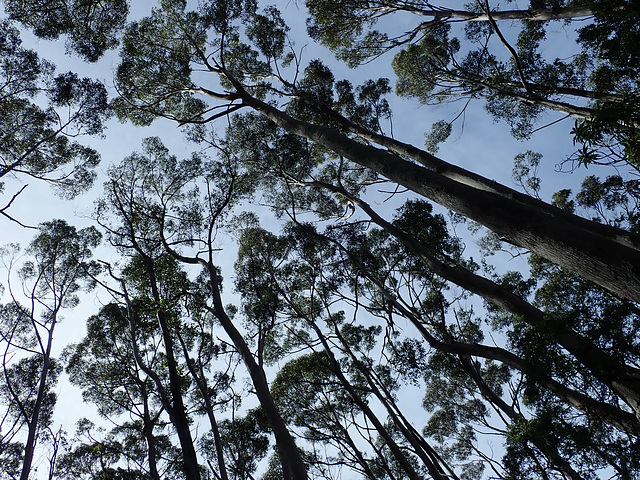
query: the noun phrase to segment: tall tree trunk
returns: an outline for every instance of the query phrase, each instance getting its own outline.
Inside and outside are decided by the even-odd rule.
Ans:
[[[196,368],[196,362],[191,358],[186,344],[181,334],[178,332],[178,337],[181,344],[186,363],[192,377],[200,391],[205,407],[213,435],[220,480],[229,480],[225,463],[221,436],[219,430],[209,392],[208,384],[203,369],[202,363],[199,358]]]
[[[373,373],[365,366],[362,363],[353,352],[350,345],[346,341],[340,332],[339,326],[333,323],[333,333],[340,341],[343,349],[347,354],[356,368],[361,372],[362,376],[366,379],[370,389],[387,411],[388,416],[390,417],[396,427],[403,435],[412,446],[416,455],[420,458],[427,467],[433,478],[438,478],[445,479],[449,477],[459,480],[455,475],[448,465],[442,465],[442,460],[432,447],[423,439],[418,438],[413,430],[408,428],[408,423],[404,417],[400,418],[401,412],[393,407],[389,399],[392,395],[386,395],[381,392],[379,386],[373,378]],[[328,343],[323,338],[322,342],[325,349],[329,348]],[[329,351],[328,353],[334,361],[333,354]],[[317,328],[316,333],[321,336],[321,332]],[[449,473],[444,471],[445,468],[449,470]]]
[[[187,480],[200,480],[200,470],[187,415],[182,395],[181,380],[175,356],[174,344],[167,317],[164,311],[158,309],[156,316],[161,329],[167,362],[167,367],[169,375],[169,387],[172,403],[170,413],[171,420],[178,435],[181,447],[183,460],[183,470]],[[161,305],[161,299],[156,279],[152,260],[141,252],[145,262],[152,292],[153,298],[157,305]]]
[[[549,332],[544,321],[544,313],[523,299],[496,283],[459,266],[442,262],[413,237],[381,217],[365,201],[351,195],[343,188],[322,182],[311,182],[306,185],[326,189],[343,196],[359,207],[370,217],[372,221],[397,239],[416,255],[435,273],[447,280],[495,304],[516,315],[520,315],[524,320],[542,333],[552,335],[555,341],[570,353],[616,394],[634,409],[639,419],[640,413],[636,407],[640,395],[640,370],[627,365],[595,345],[592,341],[568,328],[561,328],[554,332]],[[589,403],[587,399],[562,388],[562,386],[550,380],[548,387],[559,394],[563,392],[567,400],[582,411],[598,416],[602,415],[619,428],[637,435],[640,428],[638,421],[629,419],[625,412],[605,404]],[[420,330],[432,347],[451,352],[452,345],[436,340],[421,326],[421,322],[409,311],[404,314]],[[531,366],[527,367],[516,356],[508,357],[503,354],[502,362],[526,372],[530,372],[534,370]],[[494,349],[478,356],[498,354]],[[364,275],[376,282],[372,277],[370,272],[362,271]],[[358,268],[362,270],[356,259],[352,258]],[[402,306],[398,304],[398,309],[402,312]]]
[[[28,427],[28,434],[25,446],[23,462],[20,478],[20,480],[28,480],[32,465],[36,445],[39,422],[40,413],[46,392],[46,384],[51,363],[51,352],[55,319],[48,332],[46,349],[42,354],[43,364],[40,376],[36,398],[31,417],[26,419]],[[54,318],[57,313],[55,311]]]
[[[525,20],[546,21],[587,17],[592,15],[591,8],[587,5],[571,5],[555,9],[535,9],[491,11],[491,17],[495,20]],[[407,10],[417,15],[445,20],[480,21],[489,21],[488,15],[483,12],[471,12],[467,11],[442,9],[438,10],[425,9],[420,7],[412,8],[406,7],[401,10]]]
[[[188,427],[188,421],[186,421],[187,427],[187,433],[186,437],[183,427],[179,430],[175,423],[175,417],[182,415],[186,417],[186,413],[183,408],[182,412],[178,413],[174,411],[174,403],[164,387],[163,383],[158,374],[146,365],[139,351],[136,339],[137,338],[136,327],[136,315],[127,292],[125,282],[120,280],[122,287],[127,309],[127,319],[129,324],[130,338],[132,345],[132,349],[136,363],[141,370],[153,380],[160,396],[163,407],[167,412],[178,433],[179,439],[182,448],[183,440],[187,447],[186,454],[188,457],[184,461],[183,470],[187,479],[199,479],[199,470],[197,470],[197,477],[192,477],[193,473],[193,469],[187,464],[187,460],[191,460],[191,465],[193,465],[192,457],[195,456],[195,451]],[[178,420],[178,425],[184,425],[185,421],[181,422]],[[191,442],[191,450],[188,445],[189,441]],[[183,447],[183,459],[185,454]],[[197,469],[197,458],[195,465]]]
[[[209,274],[214,302],[214,309],[219,321],[241,356],[247,368],[262,408],[274,433],[285,480],[307,480],[306,466],[291,435],[274,402],[270,392],[269,387],[264,371],[257,363],[242,335],[237,329],[227,314],[222,303],[218,281],[218,274],[213,264],[209,263],[205,266]]]
[[[377,172],[384,177],[469,218],[482,224],[515,244],[528,249],[551,261],[592,281],[620,296],[636,302],[640,300],[640,251],[598,234],[600,228],[585,228],[585,221],[553,207],[536,208],[496,193],[461,183],[381,149],[355,141],[335,129],[317,126],[294,119],[281,111],[243,92],[244,103],[271,119],[274,123],[292,133],[306,138],[358,164]],[[622,232],[618,235],[623,238],[633,237]],[[632,239],[633,244],[638,244],[638,240]]]
[[[222,301],[218,272],[212,260],[212,249],[210,245],[208,261],[198,257],[186,257],[177,252],[168,244],[161,230],[160,234],[162,243],[166,251],[180,262],[195,265],[200,265],[208,275],[213,302],[212,311],[231,340],[241,357],[247,369],[260,404],[274,434],[285,480],[304,480],[308,479],[306,466],[292,436],[279,412],[271,394],[265,372],[256,361],[242,334],[238,330],[231,319],[227,314]]]
[[[404,471],[410,480],[420,480],[421,478],[417,473],[403,452],[403,450],[395,441],[392,436],[375,414],[366,401],[363,400],[342,372],[340,365],[330,348],[325,337],[315,323],[309,319],[308,324],[313,328],[330,360],[332,372],[337,378],[352,399],[358,406],[366,417],[373,425],[378,433],[382,438],[398,463]],[[440,468],[441,467],[428,459],[424,463],[433,479],[438,480],[445,480],[446,476]],[[300,312],[298,313],[304,316],[304,313]],[[290,304],[295,308],[295,304]]]
[[[150,416],[149,401],[147,389],[143,380],[138,378],[138,383],[141,393],[143,404],[143,420],[142,432],[147,444],[148,451],[147,456],[149,464],[149,475],[152,480],[160,480],[160,476],[158,472],[157,463],[158,453],[156,448],[157,444],[153,431],[155,423]]]
[[[395,441],[392,436],[378,418],[365,400],[363,400],[359,394],[342,372],[342,368],[332,351],[327,339],[313,319],[308,318],[304,311],[294,302],[290,298],[283,290],[279,288],[281,295],[286,299],[287,303],[296,313],[301,318],[306,319],[307,324],[313,329],[325,352],[330,363],[330,368],[333,373],[365,416],[369,419],[385,442],[396,460],[411,480],[416,480],[420,478],[400,447]],[[418,454],[434,480],[445,480],[447,476],[438,461]],[[346,345],[337,328],[333,332],[337,335],[344,345]]]
[[[523,416],[517,412],[493,391],[486,383],[475,367],[470,357],[463,355],[458,355],[459,359],[463,367],[476,384],[482,396],[498,410],[504,413],[514,423],[520,420],[526,420]],[[529,438],[524,439],[524,442],[530,442],[550,461],[555,465],[558,470],[569,480],[584,480],[584,477],[574,470],[570,463],[563,457],[559,453],[555,447],[547,442],[545,438],[534,434]]]

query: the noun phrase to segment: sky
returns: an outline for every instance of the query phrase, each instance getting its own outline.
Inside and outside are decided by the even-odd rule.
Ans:
[[[438,155],[447,161],[515,188],[511,175],[512,161],[516,154],[532,149],[543,154],[539,177],[543,178],[541,197],[547,200],[559,188],[576,187],[584,176],[594,170],[563,174],[557,172],[559,163],[573,151],[568,132],[574,123],[570,120],[538,132],[528,141],[516,141],[509,134],[507,124],[494,122],[479,103],[472,103],[467,108],[462,121],[458,121],[449,140],[441,145]],[[172,153],[184,158],[196,147],[185,142],[176,125],[167,121],[157,121],[151,127],[140,128],[112,119],[103,138],[82,139],[81,141],[96,148],[102,156],[98,180],[92,190],[72,200],[57,199],[46,184],[28,179],[29,187],[18,199],[9,213],[30,226],[55,218],[63,218],[80,229],[91,224],[92,203],[100,194],[106,170],[132,152],[140,149],[142,138],[158,135]],[[336,79],[349,78],[355,85],[367,78],[384,76],[393,78],[388,54],[354,71],[335,61],[332,53],[307,38],[304,29],[304,15],[293,2],[279,2],[291,30],[290,37],[295,40],[295,49],[302,52],[304,61],[320,58],[334,69]],[[393,133],[399,140],[421,146],[432,123],[440,119],[453,119],[462,105],[420,106],[414,100],[390,97],[393,114]],[[63,43],[37,39],[27,32],[22,32],[24,45],[35,49],[40,56],[55,62],[59,72],[71,70],[103,80],[113,94],[113,73],[118,61],[116,54],[110,52],[94,66],[66,54]],[[56,329],[55,350],[58,354],[69,342],[78,341],[84,334],[84,320],[110,299],[104,292],[93,292],[83,296],[81,306],[65,314],[65,321]],[[82,415],[93,414],[95,407],[82,403],[80,393],[63,378],[58,387],[59,401],[55,416],[55,424],[62,424],[71,435],[75,421]],[[11,243],[27,244],[33,233],[0,217],[0,245]],[[555,37],[548,42],[548,54],[556,56],[569,55],[565,50],[573,28],[558,24]],[[235,247],[231,245],[219,259],[225,278],[232,280],[234,256],[227,253]],[[508,255],[500,255],[495,259],[509,269],[527,269],[523,257],[513,259]],[[277,225],[268,209],[248,204],[247,209],[256,209],[266,225]],[[459,229],[470,255],[478,256],[473,237]],[[114,253],[104,245],[96,250],[95,258],[114,260]],[[6,193],[11,192],[19,182],[7,182]],[[558,117],[547,113],[542,123],[553,121]],[[419,404],[419,399],[407,398],[405,402]],[[389,206],[375,205],[383,212]],[[402,29],[405,25],[398,23],[395,27]],[[219,129],[223,128],[224,122],[219,122]],[[231,289],[226,290],[232,300]]]

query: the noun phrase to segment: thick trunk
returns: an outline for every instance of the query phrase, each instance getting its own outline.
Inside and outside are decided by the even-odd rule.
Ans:
[[[560,220],[575,224],[607,239],[640,251],[640,236],[610,226],[605,224],[597,223],[558,209],[542,201],[514,190],[499,183],[449,163],[429,153],[414,146],[371,131],[351,121],[325,105],[307,96],[301,96],[302,100],[312,104],[325,114],[330,116],[346,130],[371,143],[379,145],[393,152],[410,158],[432,171],[444,177],[478,189],[494,193],[503,197],[507,200],[520,203],[533,209],[546,211]]]
[[[354,162],[378,172],[382,176],[473,220],[482,224],[515,244],[528,249],[551,261],[568,269],[608,289],[617,295],[635,302],[640,300],[640,251],[598,234],[602,229],[584,229],[585,221],[553,207],[533,208],[527,203],[507,199],[505,195],[466,185],[378,148],[356,142],[334,129],[320,127],[296,120],[271,106],[251,97],[245,96],[244,102],[269,118],[281,127],[294,134],[302,136]],[[631,237],[620,232],[620,238]]]
[[[490,188],[478,188],[459,182],[375,147],[357,142],[334,129],[320,127],[296,120],[271,106],[245,94],[243,100],[250,106],[290,132],[307,138],[358,164],[372,169],[388,179],[484,225],[509,240],[610,290],[621,297],[634,301],[640,300],[640,251],[629,245],[637,245],[637,238],[616,229],[605,228],[540,202],[531,205],[526,196],[514,193],[511,199],[506,188],[475,175],[476,181]],[[589,343],[585,343],[570,330],[556,332],[557,341],[614,389],[632,408],[640,418],[640,381],[635,374],[628,375],[624,370],[615,370],[610,363],[598,363]],[[543,320],[541,312],[527,304],[528,317],[539,322]],[[619,232],[616,237],[621,243],[601,233],[611,231]],[[523,301],[512,295],[511,301]],[[494,285],[487,285],[488,292]],[[537,204],[546,205],[539,208]]]
[[[355,130],[349,129],[365,140],[376,143],[400,155],[406,156],[414,160],[428,169],[444,177],[471,187],[490,192],[503,197],[505,201],[518,203],[528,208],[548,212],[560,222],[568,222],[600,236],[609,241],[640,251],[640,237],[623,230],[604,224],[591,221],[557,208],[536,198],[523,194],[499,183],[444,161],[433,155],[410,144],[404,143],[394,139],[360,129]]]
[[[506,10],[500,11],[491,11],[491,17],[495,20],[525,20],[546,21],[587,17],[592,15],[590,7],[586,5],[573,5],[555,9]],[[468,21],[489,21],[489,17],[483,12],[472,12],[456,10],[432,10],[416,8],[414,9],[406,9],[413,13],[422,16],[436,18],[444,20],[448,19]]]

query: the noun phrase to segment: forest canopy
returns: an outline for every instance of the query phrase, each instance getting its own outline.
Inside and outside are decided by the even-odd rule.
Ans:
[[[289,480],[352,478],[374,480],[640,479],[640,115],[639,76],[640,5],[637,0],[533,1],[527,6],[479,1],[458,7],[413,1],[307,0],[305,4],[268,5],[251,0],[162,0],[149,9],[120,0],[4,1],[0,31],[0,218],[4,229],[35,234],[24,249],[13,240],[1,250],[4,272],[0,310],[0,479]],[[66,199],[90,192],[92,205],[82,227],[70,208],[38,225],[13,213],[17,201],[28,201],[27,180],[50,185]],[[147,137],[120,159],[100,147],[117,121]],[[499,167],[489,179],[452,154],[454,144],[471,157],[479,144]],[[536,145],[549,151],[548,142],[560,144],[552,162],[582,179],[545,169]],[[416,138],[394,127],[397,118],[419,127],[427,110],[435,120]],[[80,391],[87,408],[66,403],[64,389]],[[524,143],[520,154],[507,155],[508,135]],[[77,410],[77,424],[61,423],[57,414]],[[67,56],[53,64],[46,54],[61,45]],[[58,336],[61,323],[73,325],[77,338]],[[492,120],[501,137],[483,136]],[[371,63],[382,77],[368,78]],[[321,53],[322,59],[309,58],[306,49]]]

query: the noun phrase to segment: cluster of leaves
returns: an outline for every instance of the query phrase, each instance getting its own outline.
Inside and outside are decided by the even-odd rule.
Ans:
[[[128,1],[124,0],[104,0],[44,1],[40,0],[26,2],[22,1],[6,0],[4,4],[5,13],[12,19],[21,23],[30,29],[40,38],[51,40],[57,39],[61,36],[67,36],[67,49],[91,62],[95,62],[107,51],[117,46],[119,42],[119,35],[124,26],[129,9]]]
[[[12,176],[28,176],[52,182],[61,194],[67,197],[75,196],[92,185],[95,175],[94,170],[100,159],[98,152],[72,139],[81,135],[99,135],[110,113],[106,89],[100,82],[87,78],[81,78],[72,71],[54,76],[54,67],[50,62],[40,59],[35,51],[22,47],[19,32],[8,20],[4,19],[0,22],[0,177],[2,181]],[[13,199],[0,210],[7,217],[11,218],[6,211]],[[0,182],[0,191],[5,184]]]
[[[515,138],[529,138],[543,114],[550,109],[577,118],[573,135],[580,148],[576,155],[581,163],[626,163],[637,166],[638,134],[637,54],[635,47],[638,40],[637,4],[615,0],[589,1],[572,11],[575,6],[562,2],[532,2],[528,9],[503,10],[486,2],[474,3],[459,11],[446,6],[401,1],[379,2],[308,0],[306,4],[311,14],[308,24],[311,36],[321,41],[354,67],[388,51],[396,51],[393,65],[398,78],[396,88],[398,95],[413,97],[425,105],[464,98],[485,100],[485,108],[496,118],[508,122]],[[576,31],[576,51],[568,59],[548,58],[544,53],[549,22],[566,21],[589,15],[594,20]],[[407,32],[394,32],[391,22],[381,22],[384,16],[399,17],[404,13],[415,17],[415,26]],[[501,31],[503,20],[518,20],[518,40],[511,46]],[[428,149],[447,139],[449,133],[436,125],[438,133],[430,137]],[[465,21],[464,42],[451,32],[456,21]],[[379,21],[386,27],[386,32],[376,28]],[[505,60],[501,53],[508,50],[509,56]],[[514,28],[513,23],[509,28],[510,39]]]

